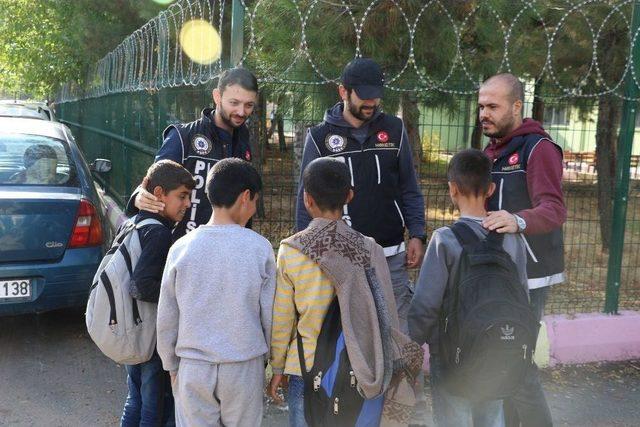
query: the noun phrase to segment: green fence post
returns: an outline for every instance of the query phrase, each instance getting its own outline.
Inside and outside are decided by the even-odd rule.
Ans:
[[[231,35],[230,58],[230,67],[234,67],[238,65],[242,59],[243,55],[244,24],[244,6],[240,0],[233,0],[232,9]]]
[[[610,314],[618,314],[619,297],[626,217],[630,176],[630,164],[635,126],[635,121],[638,102],[631,99],[638,98],[640,91],[634,81],[631,68],[629,68],[626,75],[623,108],[617,149],[618,155],[616,169],[616,181],[612,222],[611,246],[608,266],[606,295],[604,311]],[[635,35],[640,23],[640,1],[636,0],[633,5],[632,34]],[[628,67],[633,67],[637,64],[640,53],[640,43],[636,40],[632,53],[633,62]]]

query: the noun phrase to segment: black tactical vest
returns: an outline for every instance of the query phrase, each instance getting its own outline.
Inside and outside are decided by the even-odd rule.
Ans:
[[[345,205],[343,218],[356,230],[367,236],[373,237],[377,243],[384,247],[397,245],[404,241],[404,232],[405,226],[402,210],[403,206],[399,175],[399,153],[402,140],[403,123],[399,118],[381,113],[370,125],[368,135],[364,145],[352,137],[349,128],[337,126],[324,122],[309,130],[321,157],[333,157],[342,161],[349,167],[355,197],[349,204]]]
[[[212,208],[205,193],[205,184],[208,171],[219,160],[229,157],[235,157],[250,161],[251,155],[249,132],[245,124],[234,130],[231,144],[223,144],[219,138],[212,120],[214,110],[210,108],[205,108],[200,119],[190,123],[170,125],[163,133],[163,139],[173,127],[178,131],[183,149],[182,164],[194,177],[196,181],[196,186],[191,195],[191,206],[187,211],[184,218],[176,227],[173,234],[175,240],[209,220],[212,213]]]
[[[507,145],[493,164],[492,179],[496,186],[496,190],[488,202],[489,211],[505,210],[509,212],[516,212],[533,207],[529,196],[526,177],[527,171],[527,162],[532,151],[541,139],[548,139],[541,135],[530,134],[514,137]],[[564,259],[563,236],[562,227],[548,233],[532,235],[523,235],[527,249],[527,274],[529,279],[543,278],[564,272]],[[562,149],[554,143],[555,147],[562,153]]]

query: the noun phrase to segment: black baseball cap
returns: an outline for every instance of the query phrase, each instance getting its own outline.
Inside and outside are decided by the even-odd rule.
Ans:
[[[341,79],[343,85],[349,88],[353,88],[360,99],[370,99],[381,98],[383,94],[384,77],[381,68],[376,62],[369,58],[356,58],[347,64],[343,71]]]

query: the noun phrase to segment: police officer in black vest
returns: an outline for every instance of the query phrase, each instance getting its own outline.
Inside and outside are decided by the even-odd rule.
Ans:
[[[479,93],[479,116],[484,134],[490,138],[490,143],[484,150],[493,161],[492,177],[497,189],[488,202],[488,216],[483,225],[489,229],[504,233],[519,233],[527,250],[527,272],[531,305],[539,322],[542,317],[549,287],[564,281],[564,255],[562,225],[566,220],[566,211],[561,184],[563,171],[562,150],[536,120],[521,118],[524,95],[522,83],[513,75],[505,73],[491,77],[481,85]],[[533,369],[521,390],[505,402],[505,420],[507,426],[543,427],[552,425],[550,413],[536,370]]]
[[[351,202],[344,206],[343,219],[356,230],[375,239],[384,249],[392,279],[401,328],[407,333],[406,316],[413,293],[406,268],[419,266],[422,260],[426,236],[423,197],[417,183],[409,141],[402,119],[380,112],[380,100],[383,94],[383,74],[380,66],[371,59],[359,58],[350,62],[343,71],[339,93],[342,101],[326,111],[324,122],[310,129],[306,137],[301,172],[313,159],[326,156],[338,159],[348,165],[355,194]],[[301,231],[309,224],[310,218],[304,206],[302,184],[298,191],[296,228]],[[405,229],[409,234],[409,241],[405,245]]]
[[[258,86],[255,76],[249,71],[243,68],[235,68],[222,72],[217,87],[212,93],[216,108],[203,108],[201,118],[190,123],[170,125],[163,133],[163,143],[154,160],[170,159],[183,165],[196,178],[196,187],[191,194],[191,205],[184,218],[175,228],[173,234],[174,241],[186,233],[207,222],[212,215],[212,208],[205,193],[205,184],[207,173],[214,164],[223,158],[236,157],[251,162],[251,152],[249,140],[249,132],[245,123],[253,111],[257,100]],[[152,194],[139,187],[129,201],[126,212],[130,216],[136,213],[138,209],[154,212],[160,212],[164,207]]]

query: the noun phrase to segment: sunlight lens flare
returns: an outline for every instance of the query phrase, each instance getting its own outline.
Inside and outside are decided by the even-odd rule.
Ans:
[[[222,47],[222,42],[219,34],[215,28],[207,21],[199,19],[195,19],[184,24],[180,32],[179,40],[185,54],[194,62],[201,64],[209,64],[214,62],[220,58]]]

